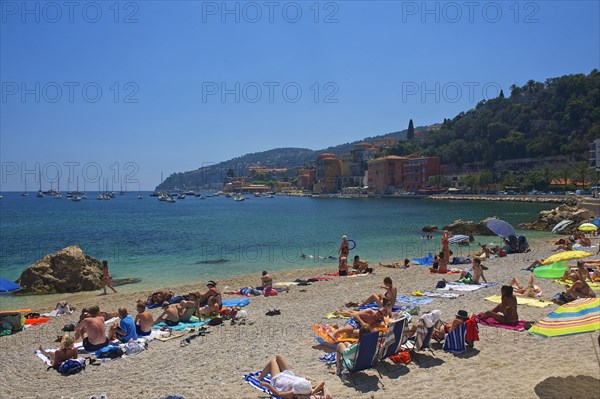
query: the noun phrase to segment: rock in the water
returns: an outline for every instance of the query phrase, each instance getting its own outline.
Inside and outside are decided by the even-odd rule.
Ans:
[[[75,245],[67,247],[53,254],[47,255],[22,272],[20,279],[17,281],[21,287],[21,292],[26,293],[46,294],[55,293],[67,293],[97,290],[101,288],[101,282],[102,270],[100,261],[85,254],[80,247]]]
[[[563,220],[570,220],[574,223],[566,229],[572,228],[589,221],[594,215],[591,211],[575,206],[570,206],[566,204],[563,204],[550,211],[541,211],[536,220],[530,223],[524,223],[519,226],[529,229],[543,231],[551,231],[554,226]]]
[[[423,232],[435,232],[439,230],[437,226],[433,225],[427,225],[429,226],[424,226],[422,229]]]
[[[455,221],[451,224],[443,227],[444,230],[447,230],[451,233],[455,235],[459,234],[466,235],[495,235],[487,227],[487,221],[492,218],[488,218],[481,221],[476,224],[471,221],[463,221],[459,219]]]

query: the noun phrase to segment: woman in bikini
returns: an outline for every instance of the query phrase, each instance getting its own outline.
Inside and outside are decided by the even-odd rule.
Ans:
[[[379,307],[384,307],[383,301],[386,297],[393,308],[394,303],[395,305],[397,294],[397,288],[393,284],[391,277],[386,277],[383,282],[385,283],[379,287],[387,290],[381,294],[373,294],[368,297],[361,305],[365,305],[375,302]]]
[[[513,287],[515,295],[520,295],[530,297],[534,297],[538,296],[541,292],[540,287],[534,285],[534,281],[533,274],[530,274],[527,280],[527,284],[525,285],[522,284],[517,276],[513,277],[510,284]]]
[[[74,337],[69,334],[65,334],[61,340],[61,348],[53,352],[48,352],[44,350],[42,346],[39,347],[39,350],[52,361],[52,367],[56,369],[65,361],[69,359],[77,359],[78,355],[77,349],[74,346]]]
[[[338,251],[339,255],[339,259],[343,258],[344,256],[347,260],[349,253],[349,246],[347,236],[344,235],[342,238],[342,242]]]

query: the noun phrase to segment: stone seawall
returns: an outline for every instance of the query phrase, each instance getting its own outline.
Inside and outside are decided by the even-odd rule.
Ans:
[[[544,203],[554,203],[567,204],[572,206],[576,205],[581,201],[582,197],[578,196],[542,196],[520,195],[453,195],[442,194],[438,195],[432,195],[427,197],[428,199],[445,200],[462,200],[485,201],[498,201],[521,202]]]

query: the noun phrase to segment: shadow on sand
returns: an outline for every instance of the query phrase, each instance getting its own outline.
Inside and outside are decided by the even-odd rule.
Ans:
[[[534,390],[538,397],[542,399],[591,398],[597,398],[600,392],[600,379],[589,376],[579,375],[580,376],[556,377],[550,377],[542,381],[535,386]]]

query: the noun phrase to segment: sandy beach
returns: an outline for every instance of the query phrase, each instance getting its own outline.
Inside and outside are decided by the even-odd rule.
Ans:
[[[398,288],[398,295],[407,295],[416,290],[433,290],[440,276],[427,274],[427,267],[414,266],[406,270],[375,267],[375,273],[367,276],[343,278],[335,277],[330,281],[317,282],[305,287],[295,287],[274,297],[252,297],[248,311],[248,325],[209,327],[210,333],[193,341],[186,347],[180,347],[180,339],[150,342],[148,350],[136,355],[88,367],[81,373],[65,378],[54,371],[46,371],[46,366],[33,354],[38,345],[57,347],[54,341],[65,323],[76,321],[79,313],[54,319],[47,323],[0,339],[0,396],[4,398],[88,398],[105,394],[107,398],[163,398],[173,394],[189,398],[263,398],[267,396],[244,382],[243,374],[261,369],[269,357],[276,353],[284,353],[295,373],[315,381],[324,381],[334,398],[480,398],[492,395],[502,398],[596,398],[600,390],[597,333],[545,339],[518,332],[480,326],[480,340],[474,348],[461,355],[446,354],[437,343],[433,345],[434,353],[422,352],[413,357],[413,362],[406,366],[389,363],[389,370],[380,365],[381,379],[375,370],[357,373],[354,384],[329,373],[326,365],[318,359],[325,351],[313,348],[316,344],[311,326],[315,322],[333,324],[337,321],[323,318],[328,312],[343,308],[345,302],[364,300],[370,293],[383,291],[378,287],[385,276],[390,276]],[[443,321],[451,321],[459,308],[478,313],[495,307],[485,297],[499,294],[500,286],[465,293],[457,299],[436,298],[432,303],[420,307],[422,312],[440,308]],[[531,252],[485,261],[487,280],[506,285],[515,274],[524,280],[528,273],[521,270],[533,260],[551,254],[547,248],[534,248]],[[135,300],[147,297],[149,291],[133,294],[111,294],[104,296],[84,292],[69,296],[70,304],[78,309],[96,303],[104,310],[113,311],[124,305],[133,313]],[[275,282],[322,276],[325,271],[313,269],[274,274]],[[557,307],[552,305],[544,308],[519,306],[520,319],[536,321]],[[257,284],[258,275],[218,282],[222,291]],[[551,280],[537,278],[536,282],[543,290],[542,298],[547,299],[563,288]],[[204,280],[185,287],[170,287],[175,293],[186,293],[192,289],[205,291]],[[264,314],[270,309],[281,309],[281,315],[270,317]],[[50,311],[55,303],[49,303],[36,311]],[[239,296],[224,295],[224,300]]]

